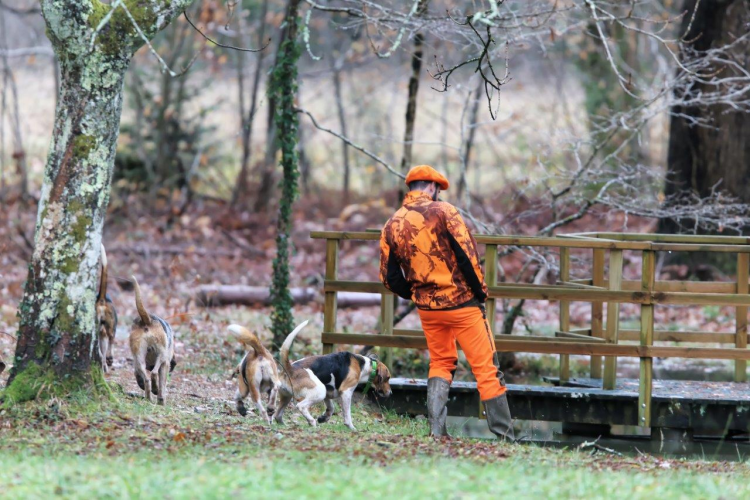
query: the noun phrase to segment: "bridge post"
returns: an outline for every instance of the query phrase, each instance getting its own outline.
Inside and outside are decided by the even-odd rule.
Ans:
[[[592,277],[592,285],[598,287],[604,287],[604,268],[605,254],[603,249],[593,249]],[[591,319],[592,337],[603,338],[603,302],[592,302],[591,307]],[[598,379],[602,379],[602,356],[590,356],[590,374],[591,378]]]
[[[747,348],[748,324],[747,313],[748,315],[748,306],[741,306],[736,308],[736,324],[735,347],[744,349]],[[737,266],[737,294],[748,294],[749,290],[748,280],[750,272],[750,254],[746,253],[738,253]],[[735,369],[734,382],[747,382],[747,360],[735,360]]]
[[[642,427],[650,427],[651,423],[652,391],[652,379],[653,359],[649,357],[640,357],[640,366],[638,412],[638,425]],[[654,325],[654,304],[641,304],[640,331],[640,345],[645,347],[653,345]],[[644,250],[642,254],[642,268],[641,291],[649,294],[653,292],[655,280],[655,252]]]
[[[337,291],[326,291],[325,293],[323,333],[336,333],[337,301]],[[339,239],[326,239],[326,261],[325,280],[337,280],[338,263]],[[323,343],[323,354],[329,354],[333,352],[333,344],[329,344]]]
[[[390,293],[383,293],[381,296],[381,335],[393,335],[394,323],[394,313],[397,297]],[[381,361],[391,368],[392,365],[392,348],[383,348],[382,350]]]
[[[623,261],[623,250],[610,249],[609,270],[609,290],[620,290],[622,283]],[[605,337],[607,343],[618,344],[620,302],[607,302],[607,317]],[[603,389],[615,390],[616,380],[617,358],[614,356],[606,356],[604,363]]]
[[[497,285],[498,248],[497,245],[491,244],[486,244],[485,255],[485,281],[489,288]],[[486,303],[486,308],[487,320],[493,335],[496,335],[495,326],[496,298],[487,298]]]
[[[560,269],[559,278],[561,282],[570,282],[570,250],[566,247],[560,247]],[[559,324],[561,332],[570,332],[570,302],[561,300],[559,303]],[[560,354],[559,382],[561,386],[569,381],[570,377],[570,356],[567,354]]]

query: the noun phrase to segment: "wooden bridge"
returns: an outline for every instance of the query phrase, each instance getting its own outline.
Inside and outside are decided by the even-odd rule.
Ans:
[[[750,357],[747,347],[750,261],[750,237],[606,233],[580,233],[546,237],[524,237],[497,235],[476,235],[476,241],[484,247],[485,277],[490,292],[486,307],[499,352],[559,354],[559,376],[549,380],[557,386],[509,386],[509,401],[515,418],[593,425],[631,425],[647,428],[685,429],[713,433],[747,433],[750,428],[750,393],[747,383],[747,361]],[[310,237],[326,240],[326,256],[324,330],[322,336],[324,352],[331,352],[336,344],[427,349],[423,331],[394,328],[394,297],[381,283],[338,280],[338,255],[343,241],[378,242],[379,231],[361,232],[313,232]],[[656,280],[657,252],[698,252],[736,255],[736,282]],[[495,312],[498,298],[559,301],[559,329],[552,335],[497,335]],[[734,332],[675,331],[668,325],[655,326],[654,308],[668,305],[691,306],[732,306],[736,315]],[[734,383],[712,384],[696,382],[653,381],[653,358],[688,358],[734,360]],[[337,291],[381,293],[381,330],[378,335],[340,332],[337,328]],[[521,252],[533,252],[557,263],[558,275],[556,285],[498,282],[498,248],[506,255]],[[426,381],[396,378],[391,381],[395,397],[381,402],[405,413],[424,413]],[[474,383],[453,383],[449,415],[478,416],[482,413]],[[617,380],[618,357],[639,357],[640,372],[638,380]],[[584,328],[571,328],[570,302],[591,303],[590,323]],[[620,329],[620,305],[629,303],[640,306],[640,328]],[[569,355],[590,355],[590,379],[571,379]],[[640,280],[623,280],[624,251],[638,255],[641,263]],[[572,259],[590,262],[590,278],[571,279]]]

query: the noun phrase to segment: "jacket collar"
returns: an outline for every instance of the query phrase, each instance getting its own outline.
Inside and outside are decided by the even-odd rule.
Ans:
[[[410,205],[418,203],[428,203],[433,201],[431,197],[426,193],[422,191],[411,191],[406,194],[403,203],[404,206]]]

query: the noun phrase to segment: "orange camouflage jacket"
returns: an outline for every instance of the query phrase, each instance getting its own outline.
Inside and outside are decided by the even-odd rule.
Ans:
[[[388,289],[407,300],[413,300],[419,309],[441,310],[452,309],[478,302],[483,303],[487,296],[487,289],[480,266],[476,242],[457,210],[449,203],[432,200],[428,194],[420,191],[412,191],[407,194],[401,207],[385,225],[380,237],[380,279]]]

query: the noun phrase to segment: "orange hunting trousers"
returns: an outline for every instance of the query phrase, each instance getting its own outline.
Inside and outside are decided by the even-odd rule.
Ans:
[[[497,369],[493,363],[495,348],[494,338],[482,311],[477,307],[465,307],[451,310],[418,310],[430,354],[429,378],[439,377],[452,382],[458,359],[456,341],[459,343],[471,367],[476,380],[481,400],[485,401],[504,394],[507,389],[499,383]]]

